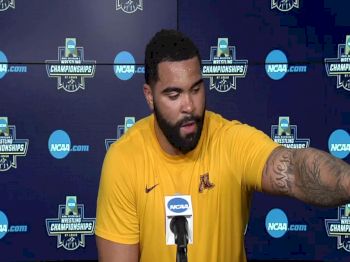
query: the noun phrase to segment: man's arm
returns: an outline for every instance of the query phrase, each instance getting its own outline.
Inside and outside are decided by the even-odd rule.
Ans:
[[[96,237],[96,241],[98,252],[98,261],[101,262],[137,262],[139,259],[139,244],[131,244],[133,245],[125,244],[121,244],[110,241],[97,236]]]
[[[289,149],[282,147],[278,147],[271,154],[265,166],[262,179],[262,190],[268,193],[291,196],[308,203],[320,206],[336,206],[350,202],[350,165],[343,161],[334,157],[323,151],[312,148],[302,149]]]

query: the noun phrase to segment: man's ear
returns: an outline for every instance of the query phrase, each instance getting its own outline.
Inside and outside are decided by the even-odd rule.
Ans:
[[[143,86],[143,90],[145,98],[149,107],[152,112],[154,108],[153,101],[153,96],[152,89],[148,84],[144,84]]]

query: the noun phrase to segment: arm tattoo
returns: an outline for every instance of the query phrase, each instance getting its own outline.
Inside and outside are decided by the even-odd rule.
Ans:
[[[299,169],[300,173],[299,174],[299,181],[296,185],[309,201],[307,202],[324,203],[322,202],[328,203],[331,199],[334,194],[334,189],[326,184],[322,182],[320,170],[321,161],[320,156],[314,156],[314,158],[308,161],[305,159],[301,161]],[[339,184],[339,179],[335,177],[338,181],[337,180],[337,184]]]
[[[281,148],[273,153],[267,168],[265,175],[269,174],[269,181],[271,193],[286,195],[295,197],[305,202],[321,206],[335,206],[350,202],[350,166],[342,160],[337,159],[326,153],[317,149],[309,148],[300,150],[286,149]]]
[[[284,195],[289,195],[291,191],[292,187],[291,179],[292,180],[293,180],[292,175],[293,175],[294,163],[292,162],[293,158],[291,156],[291,152],[287,150],[283,152],[282,152],[281,156],[278,158],[272,161],[272,165],[274,176],[271,176],[271,184],[273,188],[274,191]]]
[[[306,157],[302,158],[299,164],[298,182],[295,185],[300,191],[304,195],[305,201],[318,205],[325,206],[334,206],[345,203],[350,200],[348,191],[350,190],[349,183],[350,174],[349,167],[346,163],[323,152],[313,149],[306,151]]]

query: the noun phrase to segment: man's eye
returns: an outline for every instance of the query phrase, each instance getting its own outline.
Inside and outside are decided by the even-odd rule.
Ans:
[[[174,100],[178,98],[179,97],[179,93],[171,93],[167,96],[172,100]]]
[[[199,87],[198,88],[194,88],[192,91],[194,92],[192,93],[196,93],[201,89]]]

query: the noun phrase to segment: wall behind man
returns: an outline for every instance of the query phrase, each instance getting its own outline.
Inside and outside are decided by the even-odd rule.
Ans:
[[[192,37],[200,49],[204,63],[209,64],[214,60],[219,38],[228,38],[229,55],[235,56],[236,62],[246,68],[245,75],[206,78],[209,109],[217,111],[229,119],[236,119],[255,126],[271,136],[271,130],[279,130],[279,116],[289,116],[291,129],[297,143],[328,150],[328,138],[335,129],[349,131],[350,119],[348,107],[349,92],[345,87],[337,88],[338,75],[328,77],[324,58],[337,58],[339,45],[343,56],[349,26],[346,11],[350,5],[342,1],[285,1],[295,5],[287,12],[288,6],[272,1],[178,0],[133,1],[133,5],[127,5],[127,1],[89,1],[45,0],[25,1],[7,0],[0,3],[0,18],[2,29],[0,36],[0,252],[0,261],[74,260],[97,259],[93,232],[97,193],[101,164],[108,145],[123,134],[126,127],[149,113],[141,91],[143,80],[143,58],[144,46],[152,35],[161,28],[178,28]],[[332,209],[317,209],[293,200],[274,198],[259,194],[253,200],[251,223],[247,227],[246,250],[250,259],[308,259],[347,260],[349,246],[344,234],[327,236],[328,222],[341,224],[336,218],[346,215],[346,208]],[[307,68],[306,73],[287,73],[279,80],[273,80],[265,71],[265,60],[268,53],[275,49],[282,50],[290,64]],[[54,67],[64,62],[73,63],[78,67]],[[265,226],[266,216],[271,227],[269,232]],[[76,69],[82,64],[88,66],[82,71]],[[284,72],[270,72],[273,78]],[[77,232],[72,225],[85,228]],[[290,230],[285,231],[286,216]],[[346,84],[347,76],[343,75],[341,79]],[[66,145],[75,150],[67,152]],[[211,79],[216,84],[209,87]]]
[[[285,145],[291,147],[310,146],[329,151],[329,139],[331,145],[341,144],[346,146],[330,152],[349,163],[350,140],[349,136],[350,128],[350,91],[348,69],[347,37],[350,33],[350,20],[346,17],[350,3],[330,0],[314,1],[295,0],[283,1],[270,0],[266,1],[252,0],[248,1],[205,0],[183,1],[179,0],[179,29],[192,37],[199,47],[204,63],[219,62],[209,55],[215,56],[218,45],[218,38],[227,38],[229,53],[234,63],[243,64],[243,60],[247,61],[246,73],[222,76],[207,77],[207,104],[209,109],[216,111],[230,119],[236,119],[254,126],[273,138],[286,138],[290,139]],[[248,259],[296,259],[338,261],[348,261],[350,248],[346,226],[336,232],[335,228],[345,226],[349,220],[346,206],[332,209],[321,209],[307,205],[295,200],[254,194],[251,216],[246,235],[246,244]],[[330,76],[327,71],[331,63],[338,63],[342,60],[346,67]],[[291,135],[278,136],[278,130],[282,130],[279,119],[284,116]],[[278,65],[275,71],[266,69],[268,61],[272,65]],[[287,65],[287,69],[302,72],[285,72],[283,65]],[[272,50],[276,56],[269,60],[268,55]],[[280,50],[284,54],[284,58],[278,55]],[[215,84],[210,88],[211,81]]]
[[[0,35],[0,220],[0,261],[77,260],[89,260],[97,258],[94,233],[97,192],[102,162],[108,146],[123,133],[126,121],[129,126],[133,116],[136,121],[150,112],[143,98],[142,87],[144,80],[143,69],[144,49],[151,36],[161,28],[177,28],[177,10],[176,1],[167,0],[143,1],[93,1],[43,0],[23,1],[0,1],[0,22],[2,29]]]

